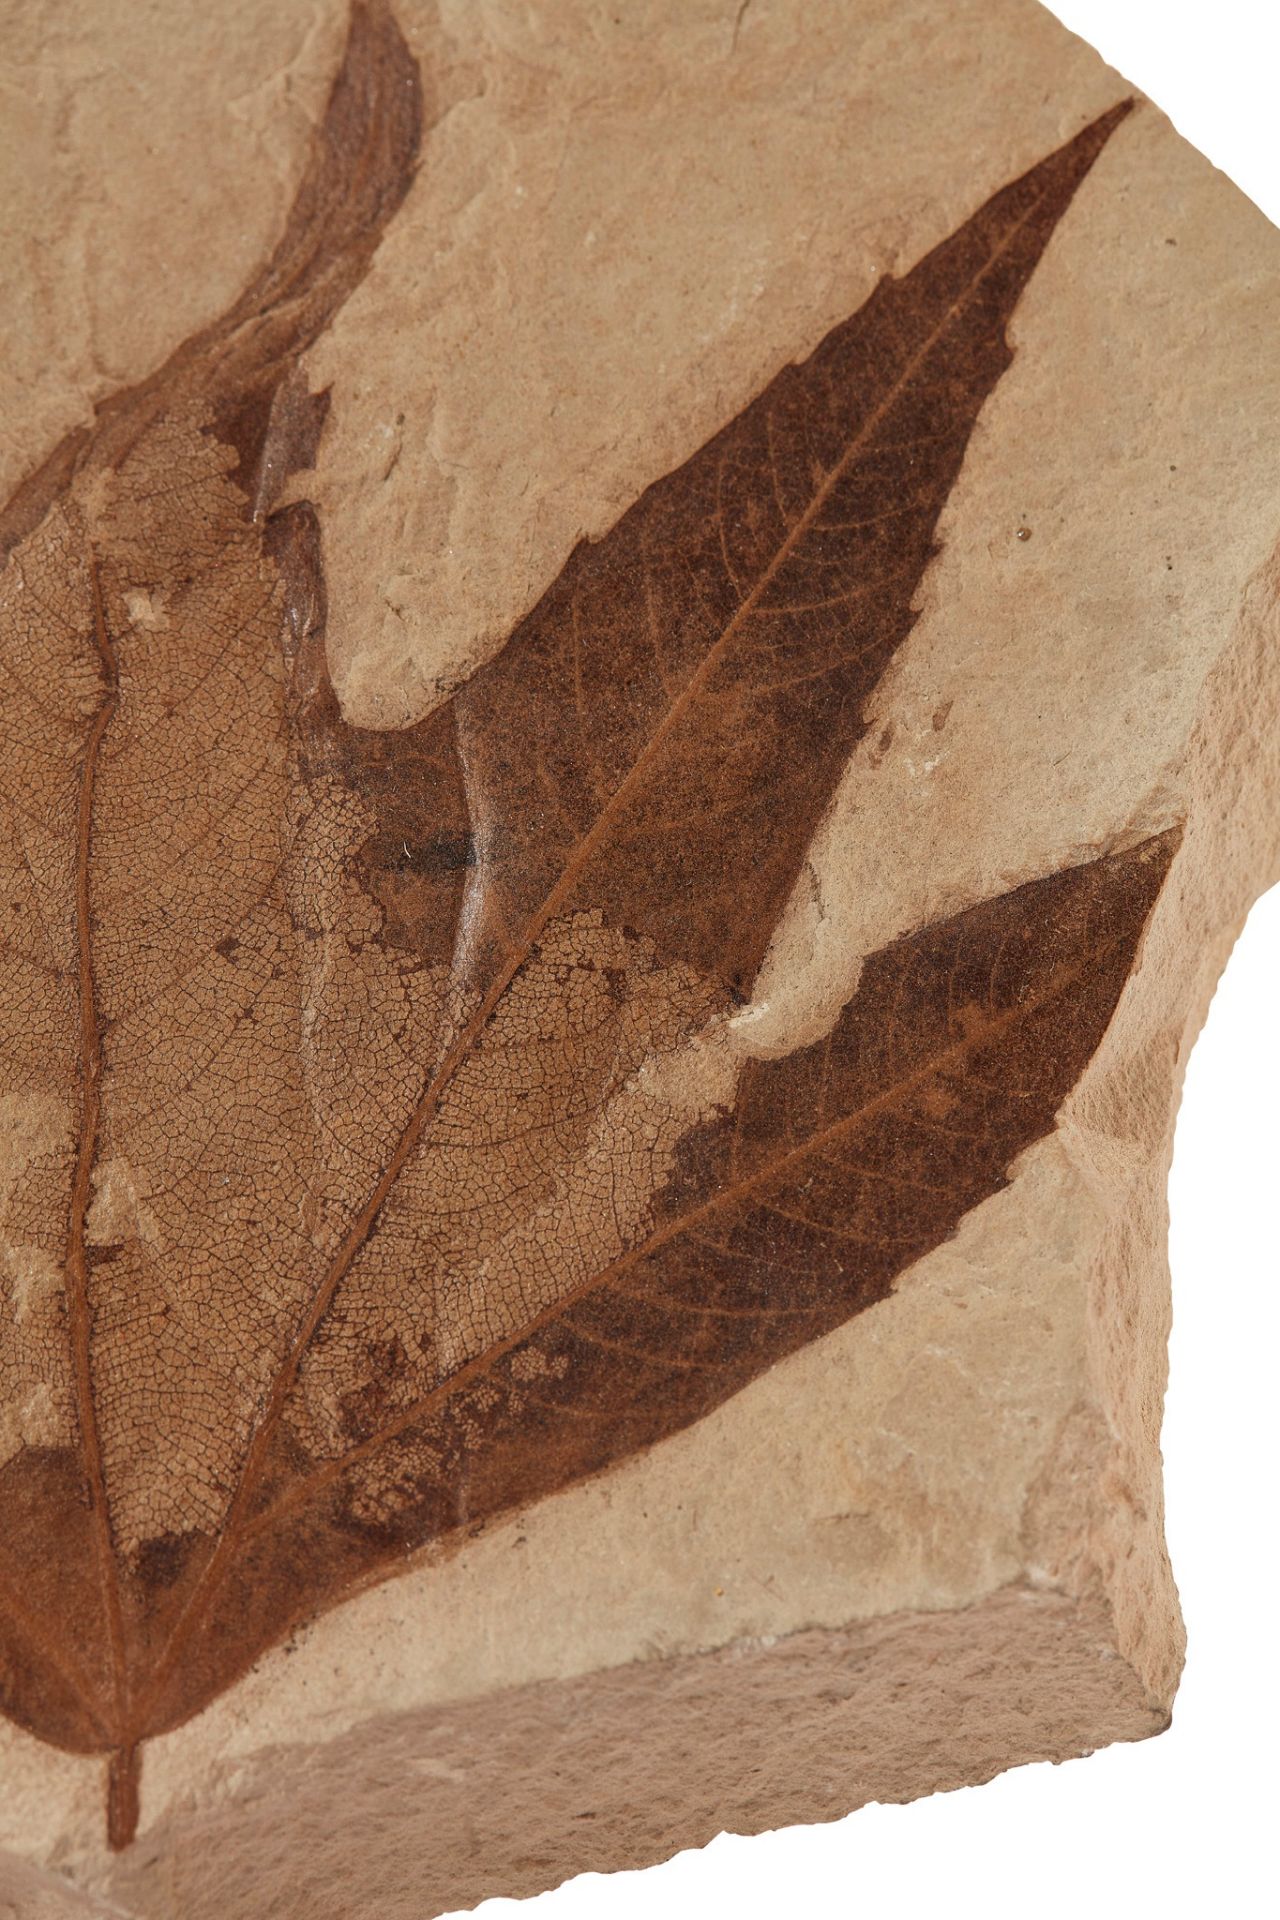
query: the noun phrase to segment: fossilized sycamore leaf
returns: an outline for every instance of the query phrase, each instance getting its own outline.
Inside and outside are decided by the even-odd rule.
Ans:
[[[900,1273],[1003,1185],[1018,1153],[1044,1132],[1106,1029],[1174,846],[1168,837],[1025,886],[875,955],[829,1039],[780,1060],[744,1065],[728,1039],[881,674],[912,625],[915,594],[977,415],[1010,359],[1005,324],[1074,193],[1127,107],[1118,106],[980,208],[953,236],[871,299],[594,544],[582,545],[496,658],[418,726],[381,734],[345,724],[326,671],[320,529],[309,506],[276,507],[287,477],[311,463],[324,421],[298,360],[360,277],[409,184],[420,140],[419,80],[390,12],[374,0],[356,7],[344,62],[281,245],[237,305],[60,448],[13,500],[3,523],[0,853],[4,977],[0,1173],[0,1687],[7,1712],[51,1742],[112,1755],[112,1837],[132,1831],[138,1744],[201,1708],[294,1624],[438,1538],[549,1494],[698,1419],[772,1363],[885,1296]]]

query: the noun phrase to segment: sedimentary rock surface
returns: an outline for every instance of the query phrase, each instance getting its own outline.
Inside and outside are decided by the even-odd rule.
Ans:
[[[183,5],[143,30],[110,8],[14,20],[12,63],[39,67],[15,139],[54,233],[15,194],[0,603],[4,1023],[0,1094],[0,1745],[15,1899],[134,1914],[419,1915],[785,1819],[820,1818],[1155,1731],[1167,1722],[1182,1645],[1160,1526],[1157,1438],[1167,1303],[1162,1192],[1181,1066],[1236,925],[1277,867],[1276,512],[1268,487],[1280,372],[1259,348],[1275,318],[1280,241],[1131,89],[1033,6],[679,7],[478,9],[293,0],[211,21]]]

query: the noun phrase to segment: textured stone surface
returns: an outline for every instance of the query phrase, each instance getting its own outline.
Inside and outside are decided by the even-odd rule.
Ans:
[[[839,1814],[1164,1725],[1182,1650],[1161,1530],[1157,1432],[1167,1314],[1163,1189],[1180,1069],[1236,925],[1276,869],[1276,516],[1270,483],[1280,377],[1263,347],[1274,325],[1280,245],[1266,223],[1143,102],[1116,133],[1055,233],[1008,329],[1016,357],[981,411],[916,601],[922,615],[885,674],[738,1030],[765,1060],[826,1034],[880,948],[1028,883],[1181,828],[1181,848],[1108,1032],[1047,1138],[880,1302],[647,1453],[506,1519],[330,1612],[148,1752],[138,1845],[114,1860],[101,1851],[101,1765],[3,1726],[4,1828],[15,1874],[64,1873],[131,1914],[428,1912],[500,1891],[529,1892],[583,1866],[636,1865],[716,1832]],[[864,302],[884,272],[904,275],[1001,188],[1126,94],[1122,83],[1032,5],[860,4],[815,18],[803,5],[485,8],[403,5],[399,12],[427,79],[429,132],[419,173],[366,276],[306,358],[310,386],[333,386],[315,471],[293,483],[319,510],[330,606],[329,660],[348,720],[413,721],[506,637],[567,558]],[[8,165],[42,192],[12,195],[4,492],[89,411],[226,309],[277,239],[343,42],[344,8],[293,0],[205,15],[64,8],[56,31],[15,9],[11,59],[40,69],[10,127]],[[743,1729],[760,1729],[758,1768],[742,1781]]]

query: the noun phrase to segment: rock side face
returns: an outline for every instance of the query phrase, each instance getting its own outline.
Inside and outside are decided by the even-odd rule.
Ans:
[[[1237,926],[1280,865],[1275,326],[1280,243],[1263,218],[1087,49],[1024,1],[601,7],[577,0],[521,15],[400,0],[295,0],[230,16],[78,6],[6,23],[16,72],[0,487],[4,1008],[0,1108],[0,1893],[25,1914],[422,1916],[740,1832],[946,1788],[1166,1726],[1183,1648],[1161,1523],[1158,1432],[1168,1314],[1164,1190],[1182,1066]]]

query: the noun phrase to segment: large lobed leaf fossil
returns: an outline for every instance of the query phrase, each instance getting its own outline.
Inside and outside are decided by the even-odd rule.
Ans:
[[[1122,102],[999,193],[902,278],[885,278],[865,305],[569,563],[497,655],[419,725],[380,733],[347,724],[326,673],[321,529],[307,504],[278,505],[289,477],[312,464],[325,416],[298,363],[362,275],[418,164],[418,74],[386,6],[357,0],[343,65],[280,245],[238,303],[63,445],[14,497],[1,524],[3,1112],[19,1151],[3,1193],[0,1469],[0,1698],[11,1717],[49,1742],[110,1757],[109,1827],[118,1846],[134,1831],[140,1747],[202,1708],[293,1626],[432,1543],[563,1488],[696,1421],[774,1362],[880,1301],[1044,1133],[1106,1030],[1176,844],[1171,834],[1023,886],[880,951],[829,1035],[780,1059],[748,1060],[733,1027],[912,606],[975,421],[1010,360],[1005,326],[1080,183],[1129,107]]]

